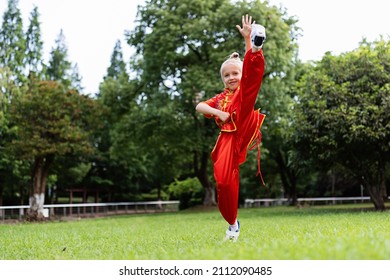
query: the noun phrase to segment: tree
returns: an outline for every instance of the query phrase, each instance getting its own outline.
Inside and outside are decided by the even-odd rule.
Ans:
[[[26,55],[24,59],[24,64],[26,68],[27,74],[28,76],[32,75],[41,80],[44,78],[45,66],[43,63],[43,59],[42,55],[43,51],[43,42],[41,38],[41,33],[38,8],[35,6],[31,13],[30,18],[30,23],[26,33]]]
[[[139,87],[137,81],[129,81],[129,76],[126,70],[126,64],[123,59],[123,54],[119,39],[116,43],[111,56],[111,62],[103,81],[100,85],[99,89],[98,100],[106,110],[101,121],[103,125],[102,129],[96,132],[95,138],[99,154],[96,158],[92,169],[90,173],[92,181],[103,188],[109,188],[113,193],[112,199],[139,199],[140,187],[145,177],[145,170],[144,159],[142,153],[142,144],[138,145],[136,140],[131,136],[128,142],[123,142],[123,135],[131,135],[141,121],[137,115],[139,112],[139,105],[137,102]],[[133,113],[135,122],[127,126],[122,123],[129,111]]]
[[[98,151],[98,155],[94,160],[93,168],[90,173],[90,179],[97,185],[103,188],[109,188],[113,193],[113,199],[135,199],[133,190],[137,187],[138,179],[142,176],[143,167],[142,162],[133,160],[132,153],[137,153],[137,149],[127,143],[126,146],[118,147],[113,147],[113,142],[117,143],[121,141],[123,134],[128,134],[130,130],[136,129],[133,127],[119,127],[119,123],[123,117],[124,112],[138,110],[134,100],[134,88],[133,83],[124,82],[122,79],[117,80],[111,77],[106,76],[105,80],[100,84],[99,93],[97,100],[105,110],[106,113],[101,117],[102,128],[96,131],[95,138]]]
[[[7,193],[11,196],[15,197],[18,192],[22,201],[22,195],[24,192],[24,187],[26,182],[25,178],[22,174],[24,167],[23,162],[14,158],[6,149],[7,144],[12,140],[14,136],[11,129],[12,125],[12,121],[10,118],[10,105],[12,101],[16,99],[25,92],[27,86],[19,86],[15,80],[12,72],[7,68],[0,68],[0,206],[3,202],[3,196]]]
[[[137,166],[139,171],[135,178],[139,178],[145,182],[146,192],[156,191],[156,195],[154,199],[162,199],[163,186],[167,186],[172,182],[172,178],[178,178],[185,170],[186,158],[183,154],[182,144],[178,140],[178,133],[184,124],[184,120],[172,113],[176,109],[169,96],[161,94],[151,103],[136,105],[132,107],[132,111],[127,113],[117,124],[112,132],[112,156],[117,159],[126,160],[130,165]]]
[[[309,69],[298,85],[299,99],[296,110],[296,118],[294,138],[299,152],[307,158],[311,158],[314,163],[328,170],[333,166],[342,165],[368,190],[376,210],[385,210],[384,202],[387,197],[386,186],[386,168],[389,164],[390,154],[390,50],[390,43],[382,39],[371,43],[364,40],[356,50],[337,56],[326,54],[323,59]]]
[[[70,74],[70,79],[72,84],[72,88],[80,92],[81,92],[85,89],[84,88],[82,85],[82,78],[80,75],[78,65],[77,63],[74,63],[72,66]]]
[[[77,64],[72,64],[68,59],[68,50],[64,34],[62,28],[55,42],[55,46],[50,53],[50,57],[46,73],[47,75],[47,79],[50,80],[60,82],[67,88],[72,88],[78,90],[82,90],[81,83],[82,78],[80,77]]]
[[[7,175],[10,171],[10,161],[4,150],[5,145],[9,139],[8,135],[9,126],[8,111],[9,105],[11,98],[11,88],[15,89],[17,88],[12,81],[10,77],[9,68],[0,68],[0,205],[3,205],[3,195],[7,179]]]
[[[275,98],[278,102],[273,102],[269,104],[270,117],[267,121],[267,129],[264,134],[264,140],[267,150],[267,160],[272,162],[266,165],[265,173],[274,175],[268,178],[270,187],[277,188],[273,190],[274,195],[278,195],[287,197],[290,205],[297,204],[299,181],[300,177],[303,184],[307,182],[307,176],[311,177],[313,173],[308,162],[299,157],[299,153],[294,150],[291,139],[294,132],[294,124],[293,109],[295,105],[294,97],[296,96],[294,84],[304,74],[305,66],[298,61],[292,60],[293,66],[289,68],[285,75],[281,77],[271,77],[277,79],[267,91],[271,99]],[[278,174],[272,172],[272,167],[279,171]],[[284,187],[278,190],[280,184]],[[271,166],[274,161],[275,166]]]
[[[61,81],[65,85],[69,85],[70,83],[69,75],[69,71],[71,67],[71,63],[68,59],[68,51],[63,32],[62,28],[59,34],[55,41],[55,47],[51,50],[50,54],[50,58],[47,71],[48,79],[54,81]]]
[[[11,103],[10,117],[13,127],[15,138],[7,144],[7,148],[17,158],[30,161],[31,165],[30,208],[29,215],[31,220],[43,218],[43,209],[47,179],[53,163],[56,157],[75,155],[87,155],[93,153],[94,149],[91,139],[91,130],[98,128],[99,110],[95,101],[73,90],[66,90],[64,86],[54,81],[32,82],[29,91]]]
[[[123,59],[123,54],[120,40],[117,40],[112,54],[109,68],[107,70],[107,74],[105,77],[106,80],[109,76],[110,77],[114,79],[118,79],[121,77],[123,78],[125,82],[127,82],[129,78],[129,77],[126,70],[126,64]]]
[[[20,11],[18,7],[18,0],[8,0],[8,6],[3,16],[2,26],[0,30],[0,67],[8,67],[13,74],[12,80],[13,78],[17,84],[20,85],[25,82],[24,63],[23,65],[25,54],[25,39],[23,29],[23,25]]]
[[[208,205],[215,204],[215,189],[212,183],[210,168],[210,152],[217,136],[218,130],[212,122],[198,115],[194,109],[198,100],[210,97],[221,91],[223,87],[218,72],[221,63],[233,50],[244,54],[244,42],[234,26],[241,22],[241,15],[250,13],[256,21],[270,28],[264,48],[266,53],[267,66],[259,105],[267,112],[271,107],[266,106],[278,101],[266,91],[273,85],[280,82],[291,66],[291,61],[296,45],[293,41],[295,20],[283,19],[280,11],[259,1],[248,1],[208,0],[157,1],[153,0],[139,8],[137,19],[138,25],[133,32],[128,32],[128,43],[136,48],[138,56],[134,58],[134,70],[138,72],[143,88],[143,96],[148,108],[159,108],[161,100],[170,104],[172,117],[171,124],[177,123],[177,119],[181,119],[181,125],[175,134],[176,140],[166,148],[181,154],[186,167],[191,162],[192,168],[183,170],[182,176],[190,171],[199,179],[205,190],[204,204]],[[158,109],[147,112],[158,118]],[[158,153],[157,147],[152,148],[151,152]],[[171,129],[167,123],[165,129]]]

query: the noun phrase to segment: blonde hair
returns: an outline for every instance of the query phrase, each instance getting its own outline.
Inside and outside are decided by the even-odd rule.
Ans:
[[[220,70],[221,79],[223,80],[222,71],[224,66],[231,64],[237,66],[242,72],[242,67],[243,63],[240,58],[238,53],[236,52],[235,52],[231,54],[228,59],[225,60],[222,64]]]

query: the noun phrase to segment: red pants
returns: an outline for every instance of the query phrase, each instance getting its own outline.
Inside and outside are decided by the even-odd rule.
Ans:
[[[264,59],[262,51],[254,53],[250,51],[245,54],[241,81],[239,89],[235,93],[229,108],[229,113],[234,116],[233,120],[237,129],[231,132],[221,131],[216,144],[211,155],[214,166],[214,176],[217,184],[218,204],[219,209],[224,219],[231,225],[235,223],[237,216],[238,207],[239,185],[240,176],[239,171],[239,165],[245,162],[248,148],[251,143],[261,138],[260,129],[265,116],[254,109],[255,102],[261,85],[264,72]]]

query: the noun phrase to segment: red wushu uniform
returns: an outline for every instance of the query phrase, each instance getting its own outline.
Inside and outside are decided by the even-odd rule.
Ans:
[[[218,202],[218,206],[221,213],[225,220],[231,225],[236,221],[238,205],[239,185],[239,165],[245,162],[248,149],[253,145],[258,147],[258,172],[263,182],[260,170],[260,150],[261,134],[260,129],[262,125],[265,115],[254,109],[255,102],[261,85],[265,66],[265,62],[262,50],[254,53],[250,49],[245,55],[243,63],[242,76],[239,87],[233,92],[228,89],[208,100],[204,102],[214,108],[230,113],[230,118],[224,124],[214,115],[216,123],[221,129],[219,136],[211,155],[214,166],[214,176],[217,184]],[[211,118],[211,115],[205,115],[206,117]]]

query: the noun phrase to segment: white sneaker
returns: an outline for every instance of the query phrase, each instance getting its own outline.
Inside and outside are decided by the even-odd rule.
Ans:
[[[262,48],[264,42],[266,38],[266,36],[265,27],[261,25],[257,24],[252,24],[252,28],[251,37],[252,45],[253,47],[258,49]]]
[[[226,233],[225,240],[229,240],[235,242],[236,242],[240,233],[240,223],[241,222],[237,221],[238,227],[236,230],[232,230],[232,228],[229,224],[228,230],[227,228]]]

